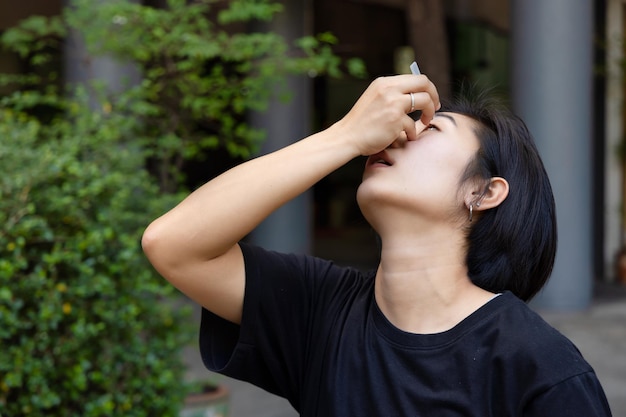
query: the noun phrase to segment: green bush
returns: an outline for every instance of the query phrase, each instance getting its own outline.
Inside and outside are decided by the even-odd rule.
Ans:
[[[174,303],[177,293],[156,275],[143,256],[139,244],[141,232],[150,221],[174,204],[175,192],[184,192],[184,162],[208,156],[209,149],[224,148],[234,157],[244,158],[254,154],[264,134],[247,123],[247,112],[264,108],[273,95],[289,96],[282,83],[289,74],[340,76],[346,69],[353,74],[365,74],[360,60],[340,61],[330,49],[337,41],[331,34],[303,37],[290,46],[284,38],[267,31],[248,32],[250,25],[270,21],[283,6],[270,0],[168,0],[168,7],[160,9],[120,0],[72,0],[62,15],[49,18],[34,15],[0,36],[2,47],[20,57],[29,73],[0,75],[0,88],[13,92],[0,98],[0,243],[0,416],[175,416],[185,394],[181,354],[194,332],[184,326],[190,315]],[[83,38],[93,57],[105,54],[136,64],[142,80],[119,93],[85,84],[90,93],[67,89],[58,75],[63,42],[69,33]]]
[[[141,81],[124,92],[126,100],[125,112],[143,123],[136,137],[149,152],[161,189],[167,192],[177,191],[184,182],[183,172],[188,161],[206,158],[207,151],[222,147],[234,158],[248,158],[257,151],[266,134],[246,121],[248,112],[265,110],[271,98],[287,99],[291,96],[284,79],[290,75],[342,77],[345,72],[355,76],[366,76],[362,60],[354,58],[342,60],[333,53],[332,48],[338,41],[331,33],[302,37],[292,42],[266,28],[283,7],[280,2],[269,0],[167,0],[167,7],[157,8],[123,0],[94,1],[90,0],[71,0],[63,15],[49,19],[37,16],[29,18],[3,35],[5,42],[13,51],[30,60],[32,67],[50,63],[50,49],[60,47],[59,39],[70,33],[83,40],[91,55],[86,60],[104,54],[135,64],[141,74]],[[43,82],[54,83],[58,79],[52,71],[41,73]]]
[[[0,108],[0,249],[0,416],[174,416],[185,394],[180,348],[189,343],[190,331],[179,326],[187,320],[188,312],[175,308],[169,301],[172,291],[148,266],[140,248],[140,236],[145,225],[168,205],[146,172],[141,154],[126,143],[130,124],[119,116],[90,111],[85,101],[69,101],[63,116],[46,125],[22,113]],[[56,102],[54,97],[40,98],[34,101]]]

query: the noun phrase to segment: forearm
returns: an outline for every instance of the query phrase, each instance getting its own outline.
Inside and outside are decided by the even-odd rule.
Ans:
[[[400,136],[413,141],[417,137],[415,123],[406,113],[410,102],[423,112],[423,119],[430,118],[439,104],[434,85],[424,76],[402,75],[396,77],[380,78],[371,84],[346,116],[329,128],[280,150],[237,166],[201,187],[172,210],[153,222],[145,232],[142,243],[152,263],[162,272],[176,271],[177,276],[189,273],[185,265],[192,266],[222,257],[241,239],[277,208],[306,190],[325,176],[359,155],[372,155],[384,149]]]
[[[210,260],[223,254],[258,225],[265,218],[283,204],[305,191],[322,178],[358,155],[358,151],[346,144],[338,131],[332,128],[302,140],[280,150],[244,163],[226,172],[198,189],[172,210],[155,221],[146,232],[145,240],[153,236],[160,236],[161,254],[178,262]]]

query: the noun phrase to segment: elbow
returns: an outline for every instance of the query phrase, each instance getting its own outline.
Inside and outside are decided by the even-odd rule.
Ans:
[[[159,226],[158,220],[156,220],[148,226],[142,235],[141,242],[142,249],[148,260],[163,277],[169,280],[170,273],[167,271],[173,271],[175,267],[172,263],[171,255],[172,249],[169,244],[170,239],[168,239],[167,235]]]
[[[141,241],[141,246],[144,253],[149,260],[152,261],[152,256],[156,250],[158,246],[159,239],[154,226],[154,222],[147,227],[142,236]]]
[[[150,259],[150,255],[154,252],[157,241],[157,237],[154,231],[153,222],[143,231],[143,235],[141,237],[141,248],[146,256]]]

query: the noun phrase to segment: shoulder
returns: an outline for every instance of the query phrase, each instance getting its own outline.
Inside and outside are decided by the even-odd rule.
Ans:
[[[498,335],[497,353],[515,369],[522,374],[545,380],[547,384],[555,384],[581,374],[593,371],[592,367],[588,364],[575,344],[549,324],[526,304],[511,293],[504,293],[498,301],[498,307],[488,321]]]
[[[544,320],[540,315],[511,293],[505,293],[488,304],[494,303],[487,308],[477,326],[471,332],[484,348],[488,359],[490,373],[502,398],[516,398],[513,402],[524,407],[540,404],[572,401],[572,403],[589,404],[601,403],[603,398],[602,389],[593,370],[574,343]],[[545,416],[562,414],[531,413],[527,415]],[[570,414],[576,416],[585,414]]]
[[[524,302],[508,292],[499,297],[500,305],[492,320],[500,330],[503,340],[523,351],[540,356],[544,359],[550,359],[555,352],[561,355],[567,353],[579,358],[580,352],[570,340],[547,322]]]
[[[254,286],[256,281],[263,281],[263,286],[275,286],[279,287],[287,281],[290,285],[298,285],[306,287],[311,291],[322,291],[330,287],[357,287],[372,279],[373,274],[364,273],[354,268],[339,266],[332,261],[306,254],[296,253],[283,253],[266,249],[250,244],[240,243],[244,259],[246,274],[246,285]]]
[[[608,401],[599,381],[594,372],[589,371],[567,379],[558,383],[539,393],[534,397],[529,400],[525,406],[525,415],[530,416],[553,416],[564,415],[574,417],[610,417],[611,413]]]

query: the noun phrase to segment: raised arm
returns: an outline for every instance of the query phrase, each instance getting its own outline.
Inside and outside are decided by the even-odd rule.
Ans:
[[[369,87],[346,116],[328,129],[308,137],[280,150],[241,164],[212,180],[191,194],[173,209],[156,220],[146,229],[142,241],[143,248],[150,261],[160,274],[192,299],[219,316],[236,323],[241,320],[245,282],[245,274],[242,253],[237,243],[277,208],[308,189],[325,176],[359,155],[369,155],[381,151],[402,134],[413,140],[416,136],[416,125],[407,114],[411,106],[411,91],[415,108],[423,111],[423,121],[428,122],[439,105],[436,89],[425,76],[402,75],[377,79]]]

